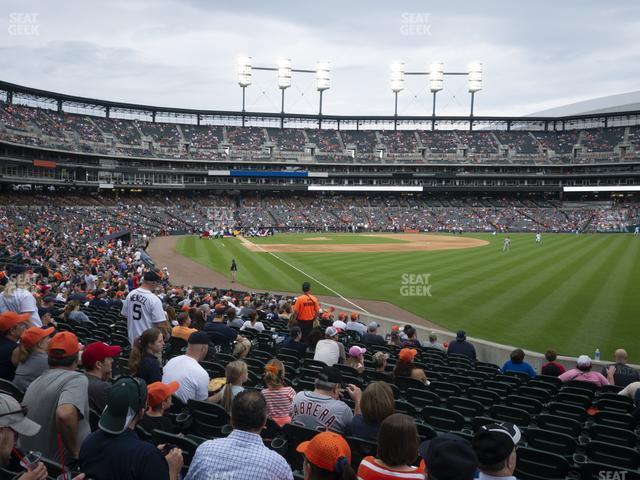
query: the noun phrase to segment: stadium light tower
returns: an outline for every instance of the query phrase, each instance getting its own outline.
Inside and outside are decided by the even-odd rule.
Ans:
[[[433,96],[432,123],[432,130],[435,130],[436,102],[436,96],[437,92],[443,90],[444,72],[444,62],[435,62],[430,65],[429,82],[430,91],[432,92]]]
[[[323,91],[330,89],[330,63],[326,61],[318,61],[316,65],[316,69],[317,89],[319,93],[319,128],[321,128],[322,120],[322,111]]]
[[[474,102],[474,94],[482,89],[482,75],[483,69],[482,63],[478,62],[471,62],[468,66],[468,90],[471,94],[471,100],[470,117],[473,118]],[[470,128],[472,128],[472,118],[470,121]]]
[[[277,70],[278,74],[278,86],[281,90],[281,128],[283,128],[284,118],[284,110],[285,90],[291,86],[292,68],[290,59],[280,59],[278,62],[278,66]]]
[[[404,89],[405,75],[405,67],[404,62],[394,62],[391,66],[391,88],[394,93],[395,99],[394,118],[395,116],[394,125],[394,130],[398,129],[397,128],[397,119],[398,93]]]
[[[245,127],[245,93],[246,87],[251,86],[252,76],[252,66],[251,57],[241,56],[243,57],[238,58],[238,83],[242,89],[242,126]]]

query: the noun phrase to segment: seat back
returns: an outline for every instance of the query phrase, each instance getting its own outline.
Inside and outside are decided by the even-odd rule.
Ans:
[[[464,426],[465,420],[461,414],[455,411],[444,408],[427,406],[423,408],[421,414],[424,421],[435,429],[441,431],[448,431],[459,430]]]
[[[637,470],[640,465],[640,453],[635,449],[615,444],[599,441],[592,441],[586,445],[586,452],[589,460],[631,470]]]
[[[571,457],[574,453],[578,444],[575,439],[567,434],[536,428],[529,428],[526,433],[527,446],[541,451],[552,452],[565,457]]]
[[[517,452],[517,461],[515,475],[518,478],[560,479],[564,479],[570,471],[570,464],[563,456],[548,452],[526,447],[520,447]]]

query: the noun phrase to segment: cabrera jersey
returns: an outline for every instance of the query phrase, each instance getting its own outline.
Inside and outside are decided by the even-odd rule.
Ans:
[[[146,330],[154,326],[154,324],[164,322],[165,320],[165,315],[160,298],[156,295],[148,290],[141,288],[137,288],[130,292],[123,303],[121,314],[127,317],[129,342],[133,345],[136,339]]]
[[[296,394],[290,409],[290,415],[293,421],[299,423],[308,428],[318,430],[323,430],[327,429],[343,435],[347,427],[353,419],[353,413],[350,407],[345,403],[328,396],[309,391],[303,391]]]

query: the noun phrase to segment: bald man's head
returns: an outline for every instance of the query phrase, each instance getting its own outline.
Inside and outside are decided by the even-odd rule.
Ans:
[[[627,361],[627,352],[623,349],[617,349],[614,354],[616,364],[617,363],[626,363]]]

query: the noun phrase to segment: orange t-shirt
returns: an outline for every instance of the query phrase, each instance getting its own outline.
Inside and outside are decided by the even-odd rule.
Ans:
[[[181,326],[177,326],[173,327],[171,334],[174,337],[182,338],[186,341],[188,341],[190,335],[198,331],[198,329]]]
[[[314,320],[320,308],[317,298],[312,295],[308,294],[303,294],[298,296],[294,305],[292,309],[296,312],[298,321],[309,321]]]
[[[363,459],[357,471],[357,476],[359,480],[398,480],[403,479],[420,480],[424,479],[424,470],[419,467],[415,467],[411,470],[401,471],[380,465],[373,456],[368,456]]]

